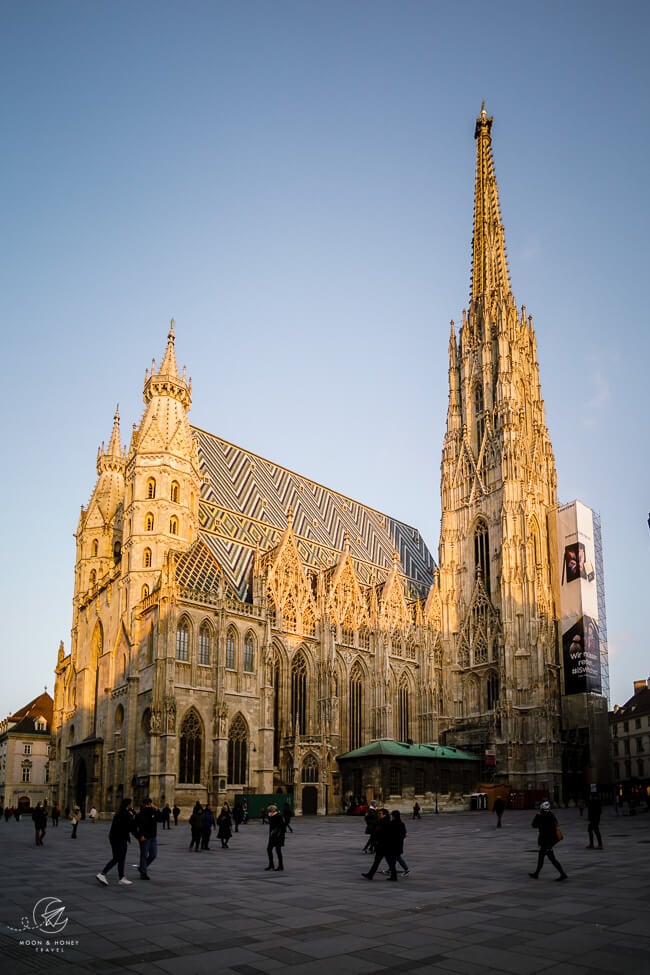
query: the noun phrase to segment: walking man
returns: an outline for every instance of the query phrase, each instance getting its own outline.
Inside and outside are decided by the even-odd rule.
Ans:
[[[538,844],[539,848],[537,866],[535,872],[528,874],[532,878],[537,880],[546,856],[560,874],[556,881],[562,881],[568,879],[561,865],[554,855],[553,848],[558,841],[557,833],[558,825],[557,820],[551,811],[550,802],[545,801],[540,804],[540,810],[533,820],[531,826],[538,829]]]
[[[493,807],[495,813],[497,817],[497,828],[502,828],[502,817],[505,810],[505,803],[502,797],[499,796],[495,799]]]
[[[136,828],[140,846],[140,855],[139,872],[142,879],[149,880],[148,868],[157,856],[157,835],[158,811],[154,806],[151,797],[146,797],[136,818]]]
[[[397,881],[396,868],[396,848],[395,835],[392,829],[388,810],[381,808],[378,812],[378,820],[374,835],[374,848],[375,854],[373,862],[368,872],[361,875],[366,879],[372,880],[384,856],[391,874],[386,880]]]
[[[125,877],[125,861],[131,834],[136,834],[136,824],[131,798],[126,797],[122,801],[120,807],[113,817],[109,833],[109,840],[111,847],[112,856],[100,873],[96,875],[96,879],[103,885],[110,885],[106,875],[116,864],[118,869],[119,885],[124,886],[129,886],[133,883]]]
[[[594,794],[592,794],[587,804],[589,842],[587,848],[602,850],[603,846],[599,826],[602,810],[600,799]],[[597,842],[597,847],[594,847],[594,835]]]

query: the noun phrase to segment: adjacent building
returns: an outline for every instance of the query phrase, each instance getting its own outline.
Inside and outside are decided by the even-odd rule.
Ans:
[[[45,692],[14,713],[0,722],[0,806],[26,810],[41,802],[50,802],[52,790],[50,780],[50,747],[52,731],[53,698]]]
[[[610,728],[614,769],[614,781],[619,799],[634,803],[642,800],[647,802],[650,798],[650,678],[646,680],[634,680],[634,695],[623,706],[615,706],[610,715]]]
[[[418,529],[190,424],[191,383],[177,367],[173,321],[161,363],[144,376],[144,411],[127,448],[121,444],[120,417],[115,413],[110,440],[98,450],[96,485],[78,520],[71,646],[58,651],[54,710],[55,782],[58,801],[112,810],[126,793],[190,806],[197,799],[218,803],[242,794],[291,793],[298,813],[340,812],[345,791],[378,787],[410,798],[431,795],[433,778],[425,770],[444,767],[443,757],[467,755],[452,784],[474,788],[485,778],[521,793],[559,795],[563,792],[563,700],[566,678],[558,633],[560,581],[556,546],[557,476],[543,402],[532,316],[517,306],[511,289],[492,151],[492,120],[483,107],[475,125],[476,167],[470,303],[458,328],[452,323],[448,341],[449,398],[441,467],[441,530],[437,565]],[[376,741],[438,746],[437,763],[398,762],[399,775],[362,771],[375,758],[362,750]],[[342,769],[353,769],[352,780],[342,780]]]

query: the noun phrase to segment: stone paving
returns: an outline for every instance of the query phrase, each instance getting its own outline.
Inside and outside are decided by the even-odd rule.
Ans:
[[[556,813],[566,837],[556,851],[570,879],[565,883],[555,883],[556,873],[548,862],[537,881],[528,878],[536,863],[536,832],[530,828],[533,812],[505,811],[503,829],[495,829],[495,815],[485,811],[425,816],[420,822],[406,818],[408,833],[404,854],[412,873],[389,885],[379,872],[371,883],[360,877],[372,861],[362,853],[364,821],[353,817],[295,818],[285,848],[285,873],[264,872],[267,828],[253,821],[234,835],[226,851],[214,840],[211,851],[190,854],[187,822],[159,834],[159,857],[150,867],[151,881],[139,880],[135,842],[131,846],[126,868],[134,886],[119,887],[115,870],[109,874],[110,887],[102,887],[94,877],[109,857],[108,822],[81,823],[75,841],[68,822],[47,830],[44,847],[35,847],[32,820],[0,822],[0,954],[3,971],[12,974],[71,972],[111,975],[120,972],[177,975],[231,975],[350,973],[499,973],[573,975],[616,973],[647,975],[650,971],[650,814],[618,818],[606,807],[602,824],[604,851],[586,850],[586,822],[574,808]],[[44,906],[60,908],[52,923],[66,926],[49,934],[35,927],[35,905],[39,918]]]

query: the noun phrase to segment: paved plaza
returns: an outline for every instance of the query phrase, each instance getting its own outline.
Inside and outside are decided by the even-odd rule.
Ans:
[[[234,835],[226,851],[214,840],[211,851],[190,854],[188,823],[159,833],[159,857],[150,867],[151,881],[141,881],[135,868],[137,844],[132,842],[126,868],[134,886],[118,887],[116,870],[109,873],[110,887],[102,887],[94,877],[109,857],[108,822],[80,823],[77,840],[72,840],[70,823],[48,828],[44,847],[35,847],[32,820],[0,822],[0,860],[2,873],[0,919],[2,969],[11,975],[45,972],[115,973],[122,972],[174,975],[289,973],[296,975],[327,973],[499,973],[573,975],[616,973],[647,975],[650,969],[650,814],[618,818],[606,807],[602,824],[604,851],[586,850],[586,822],[574,808],[557,813],[566,838],[556,850],[570,880],[557,884],[555,870],[547,862],[537,882],[527,876],[536,864],[536,832],[530,828],[533,812],[506,811],[501,831],[489,811],[427,815],[415,823],[409,817],[405,856],[412,873],[392,884],[379,872],[371,883],[360,877],[372,860],[360,852],[365,841],[363,820],[347,817],[295,819],[285,847],[285,873],[264,872],[267,827],[253,821]],[[43,913],[50,917],[52,934],[44,927]]]

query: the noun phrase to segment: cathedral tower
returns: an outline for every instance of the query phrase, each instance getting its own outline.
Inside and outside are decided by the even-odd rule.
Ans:
[[[440,593],[443,612],[442,625],[448,675],[445,700],[447,740],[486,754],[498,780],[509,781],[513,788],[554,788],[560,785],[558,656],[548,521],[557,507],[555,463],[545,418],[532,318],[517,309],[511,289],[492,153],[492,120],[483,107],[475,125],[476,167],[470,303],[457,334],[453,321],[449,343],[449,401],[441,467]]]

